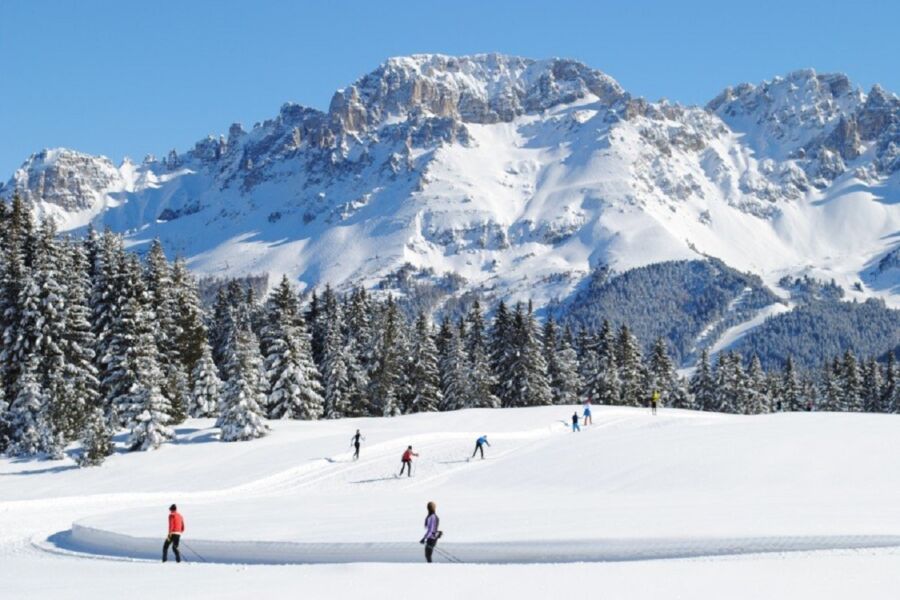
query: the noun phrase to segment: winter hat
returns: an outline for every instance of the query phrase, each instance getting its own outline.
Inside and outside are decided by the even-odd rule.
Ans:
[[[177,509],[177,508],[176,504],[172,504],[169,508],[169,509],[171,512],[175,512]]]

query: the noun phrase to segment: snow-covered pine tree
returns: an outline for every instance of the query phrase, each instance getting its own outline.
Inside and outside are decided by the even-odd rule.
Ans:
[[[191,401],[189,410],[190,416],[197,418],[212,417],[216,416],[223,385],[218,375],[218,370],[212,358],[211,347],[204,345],[200,358],[195,361],[194,368],[191,375],[192,387]]]
[[[708,349],[703,349],[694,372],[689,383],[689,390],[690,394],[693,398],[693,404],[695,408],[705,411],[713,411],[717,409],[716,400],[716,384],[710,360]]]
[[[887,412],[894,413],[900,412],[900,372],[896,363],[894,352],[889,352],[886,363],[884,367],[884,380],[882,404]]]
[[[496,382],[490,366],[489,347],[486,328],[480,304],[476,298],[466,316],[467,330],[468,334],[465,341],[466,354],[468,359],[468,375],[469,381],[467,406],[474,408],[496,408],[500,406],[500,401],[494,393]]]
[[[269,427],[265,424],[263,407],[266,399],[262,382],[262,360],[257,339],[248,323],[241,327],[234,319],[227,346],[228,352],[225,369],[227,379],[219,405],[217,425],[221,430],[221,440],[228,442],[254,439],[266,435]]]
[[[833,412],[839,412],[845,409],[842,394],[840,377],[841,371],[840,361],[836,360],[831,363],[825,365],[820,382],[820,389],[819,393],[821,410]]]
[[[719,354],[715,374],[715,393],[714,410],[726,413],[739,413],[743,405],[746,387],[745,375],[740,355],[735,352]]]
[[[165,441],[174,438],[174,432],[169,426],[171,419],[171,404],[161,389],[165,379],[160,367],[160,357],[151,313],[142,306],[138,298],[133,297],[124,305],[120,318],[125,322],[133,323],[134,327],[121,368],[127,369],[130,385],[118,401],[118,414],[126,418],[124,424],[130,431],[127,445],[132,450],[145,450],[156,449]]]
[[[501,387],[506,387],[506,396],[511,407],[548,405],[552,403],[552,395],[547,374],[547,367],[540,338],[540,332],[529,303],[527,310],[518,302],[512,317],[511,330],[512,334],[510,376],[505,382],[501,380]]]
[[[621,326],[616,344],[616,359],[620,384],[619,393],[621,404],[628,406],[641,406],[649,400],[649,391],[643,388],[644,379],[643,368],[639,343],[626,324]]]
[[[758,355],[754,355],[748,368],[745,379],[745,387],[744,392],[741,396],[742,404],[739,408],[745,414],[757,414],[768,413],[771,409],[771,405],[766,377],[761,365]]]
[[[268,414],[270,418],[316,420],[324,414],[321,382],[319,373],[313,361],[309,338],[300,312],[297,298],[287,278],[283,277],[282,281],[273,292],[266,305],[266,324],[263,330],[265,368],[269,391]]]
[[[16,350],[17,343],[23,331],[19,304],[23,288],[26,283],[31,259],[28,249],[34,246],[31,212],[19,196],[15,195],[8,213],[3,221],[2,244],[2,262],[0,266],[0,312],[0,336],[2,340],[0,347],[0,376],[6,397],[11,404],[17,393],[17,379],[23,364]]]
[[[382,416],[397,416],[401,414],[400,396],[402,384],[403,360],[406,354],[406,340],[404,339],[399,308],[393,298],[389,296],[380,312],[379,324],[373,347],[374,368],[372,372],[370,384],[370,394],[376,407]]]
[[[882,404],[884,383],[882,376],[881,368],[873,357],[864,363],[862,371],[862,378],[863,410],[866,412],[886,412]]]
[[[374,345],[375,336],[372,321],[373,308],[368,296],[363,288],[355,288],[346,300],[344,313],[345,317],[345,352],[349,381],[349,395],[352,408],[351,416],[365,416],[378,414],[369,391],[371,387],[371,377],[375,368]]]
[[[589,397],[593,402],[606,405],[617,405],[622,403],[621,389],[622,385],[618,360],[615,335],[611,323],[605,319],[595,341],[594,349],[597,363],[594,379],[589,388]]]
[[[344,343],[343,328],[343,315],[339,305],[336,301],[332,306],[326,306],[321,309],[323,313],[320,319],[325,329],[323,342],[321,370],[324,390],[324,404],[325,418],[334,419],[353,416],[353,407],[351,398],[349,365],[351,361]]]
[[[112,356],[111,347],[114,341],[113,331],[119,309],[123,301],[132,293],[131,289],[122,286],[125,282],[122,270],[125,263],[124,251],[121,239],[107,229],[100,237],[97,245],[95,259],[92,268],[92,287],[90,303],[92,314],[92,329],[95,341],[95,365],[97,369],[97,376],[101,383],[100,391],[108,409],[112,409],[108,401],[117,394],[108,387],[113,378],[110,372],[110,364],[107,359]]]
[[[788,356],[785,363],[780,385],[780,396],[785,409],[791,411],[805,411],[807,402],[793,358]]]
[[[653,344],[646,369],[646,381],[644,388],[650,395],[655,391],[660,392],[660,406],[669,406],[673,403],[674,397],[678,390],[678,379],[673,362],[669,355],[667,344],[664,338],[660,337]]]
[[[63,343],[65,360],[66,395],[69,399],[68,405],[73,409],[73,413],[69,414],[65,426],[67,439],[73,439],[84,431],[85,419],[89,417],[92,407],[101,407],[100,386],[95,360],[95,350],[96,342],[91,325],[91,310],[89,299],[91,288],[89,263],[85,245],[69,241],[67,245],[68,263],[63,273],[63,286],[65,293],[66,317]]]
[[[178,342],[180,333],[176,315],[177,308],[171,267],[168,262],[159,238],[152,242],[147,258],[144,274],[148,305],[154,316],[154,333],[160,361],[159,367],[164,377],[161,387],[163,393],[169,402],[171,422],[175,424],[182,422],[187,417],[187,408],[190,401],[190,392],[187,371],[179,353]]]
[[[176,342],[176,353],[186,373],[193,373],[197,363],[209,348],[209,334],[205,322],[205,317],[196,281],[188,271],[184,261],[179,258],[174,263],[172,269],[172,279],[175,328],[177,333]]]
[[[596,341],[594,337],[585,327],[581,327],[578,334],[575,345],[578,359],[578,373],[581,386],[578,393],[585,398],[590,398],[593,400],[594,389],[593,387],[597,379],[599,371],[599,361],[596,349]]]
[[[501,300],[495,313],[490,335],[489,349],[490,353],[490,363],[496,384],[495,394],[500,401],[501,405],[505,407],[513,405],[514,400],[511,396],[510,382],[512,375],[512,365],[516,357],[516,351],[513,345],[512,321],[506,304]],[[445,393],[445,402],[447,401]]]
[[[409,413],[438,411],[442,403],[441,383],[436,344],[432,336],[431,327],[423,311],[417,315],[411,341],[411,357],[408,378],[412,387],[412,398],[405,410]]]
[[[45,453],[53,455],[58,453],[57,441],[53,431],[49,416],[49,401],[44,390],[39,381],[41,377],[39,356],[34,353],[19,371],[16,386],[17,393],[9,409],[7,418],[10,425],[10,440],[6,451],[9,456],[33,456]]]
[[[464,341],[460,339],[459,330],[454,331],[448,320],[444,320],[438,337],[443,339],[443,351],[439,359],[439,367],[442,398],[441,409],[449,411],[467,408],[470,397],[470,392],[468,388],[468,367],[463,345]]]
[[[542,342],[553,404],[572,404],[578,402],[578,393],[581,387],[577,370],[577,358],[571,343],[571,333],[567,327],[563,335],[559,335],[554,321],[551,316],[546,320],[543,332]]]
[[[853,352],[849,349],[845,351],[839,374],[839,384],[843,401],[843,410],[850,412],[860,412],[863,408],[863,398],[862,377],[857,360]]]
[[[67,422],[79,414],[69,403],[70,399],[66,392],[64,344],[65,326],[65,301],[59,273],[61,258],[52,221],[48,219],[44,223],[32,249],[32,268],[24,273],[15,310],[18,320],[15,329],[18,334],[7,351],[17,364],[18,375],[14,381],[15,399],[10,409],[9,421],[12,429],[9,433],[15,452],[21,455],[34,446],[35,433],[31,429],[39,427],[39,452],[48,454],[52,458],[60,458],[67,439]],[[24,431],[17,431],[16,427],[24,427]]]
[[[97,405],[88,408],[81,437],[81,452],[76,456],[76,461],[80,467],[100,466],[113,451],[112,434],[108,425],[106,414],[102,407]]]

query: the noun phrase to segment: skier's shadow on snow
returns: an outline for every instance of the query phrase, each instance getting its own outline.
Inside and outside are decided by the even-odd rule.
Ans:
[[[387,476],[389,477],[384,477],[369,479],[350,482],[350,483],[355,484],[363,484],[380,482],[385,481],[389,481],[402,478],[395,476]],[[404,475],[403,478],[409,478]]]
[[[436,461],[437,463],[438,464],[447,465],[465,463],[470,462],[469,459],[463,459],[461,460],[440,461]]]

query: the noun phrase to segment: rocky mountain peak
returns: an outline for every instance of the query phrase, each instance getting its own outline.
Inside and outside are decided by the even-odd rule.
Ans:
[[[576,61],[561,59],[535,60],[498,54],[485,54],[457,57],[434,54],[423,54],[404,57],[390,58],[378,68],[335,94],[329,111],[333,118],[350,131],[377,126],[391,119],[403,119],[419,113],[439,117],[450,117],[464,122],[483,123],[508,122],[522,114],[536,112],[560,104],[572,102],[593,95],[610,105],[625,97],[625,93],[615,80]]]
[[[105,156],[95,156],[63,148],[43,150],[30,156],[14,174],[8,183],[0,186],[0,197],[8,197],[17,192],[23,199],[37,206],[42,202],[52,205],[69,212],[75,212],[92,208],[98,197],[107,190],[124,186],[119,169]]]

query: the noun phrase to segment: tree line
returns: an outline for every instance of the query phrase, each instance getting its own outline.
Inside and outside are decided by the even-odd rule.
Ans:
[[[90,230],[83,239],[59,238],[50,218],[36,226],[23,202],[17,200],[0,206],[0,449],[8,455],[60,457],[71,442],[81,441],[75,457],[84,466],[100,464],[113,451],[112,435],[125,430],[128,449],[150,450],[174,437],[173,427],[188,417],[215,417],[223,441],[249,440],[267,434],[266,419],[305,419],[384,416],[430,411],[571,404],[587,399],[603,404],[641,406],[658,390],[664,406],[752,414],[781,410],[899,411],[898,368],[894,362],[859,361],[849,352],[816,374],[800,371],[789,358],[782,370],[765,372],[756,356],[746,363],[737,353],[720,353],[714,366],[705,351],[690,379],[678,375],[666,341],[659,337],[645,356],[631,329],[604,321],[596,331],[562,326],[549,317],[541,325],[530,303],[498,304],[489,320],[476,300],[461,318],[434,325],[423,311],[408,319],[393,296],[374,296],[361,287],[341,295],[330,288],[300,296],[285,277],[265,299],[236,279],[221,287],[209,310],[201,302],[196,282],[181,259],[169,262],[159,241],[153,241],[144,259],[126,249],[121,236]]]

